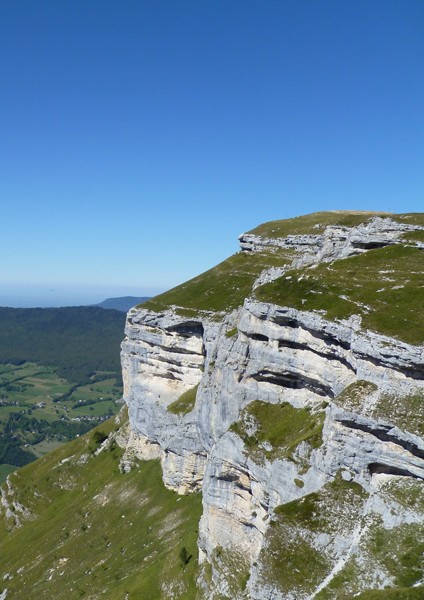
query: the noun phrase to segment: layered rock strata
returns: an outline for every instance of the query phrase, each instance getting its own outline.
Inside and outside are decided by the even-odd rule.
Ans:
[[[333,323],[319,314],[247,299],[243,306],[218,321],[200,312],[197,317],[183,317],[173,308],[157,313],[141,308],[129,311],[122,351],[125,396],[132,430],[123,466],[126,470],[135,459],[161,458],[164,484],[181,494],[202,490],[203,512],[199,530],[200,563],[212,566],[211,575],[205,569],[201,586],[207,599],[216,596],[262,598],[313,598],[329,589],[350,560],[365,565],[369,557],[369,532],[378,524],[388,529],[423,521],[419,506],[401,510],[397,501],[387,499],[384,485],[393,481],[419,486],[424,479],[424,433],[417,424],[414,404],[408,415],[383,410],[389,400],[400,406],[404,399],[424,399],[424,346],[415,346],[362,329],[359,316]],[[358,485],[362,495],[335,531],[310,531],[300,524],[290,533],[326,558],[325,565],[311,584],[293,582],[290,587],[265,575],[267,548],[271,553],[278,511],[314,497],[318,505],[339,479],[342,485]],[[241,249],[248,252],[261,252],[264,246],[292,247],[298,252],[291,267],[338,259],[397,242],[402,234],[418,227],[378,218],[356,228],[329,227],[321,234],[269,240],[249,235],[241,236]],[[264,420],[267,405],[274,405],[311,420],[311,431],[296,420],[287,442],[264,434],[274,426]],[[249,578],[239,588],[229,585],[233,574],[218,557],[224,550],[241,557],[238,569],[247,569]],[[378,565],[374,579],[363,577],[364,587],[394,585],[394,578],[383,564]],[[194,403],[183,411],[170,410],[183,394],[197,388]],[[269,272],[262,275],[259,282],[269,280]],[[282,274],[274,270],[272,278]]]

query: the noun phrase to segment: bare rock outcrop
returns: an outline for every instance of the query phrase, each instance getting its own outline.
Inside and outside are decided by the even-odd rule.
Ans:
[[[415,522],[417,535],[424,536],[422,506],[404,499],[416,494],[424,479],[424,438],[416,418],[416,408],[424,399],[424,346],[415,346],[362,328],[358,316],[333,322],[318,314],[249,299],[220,321],[201,314],[187,319],[171,308],[158,314],[142,308],[129,311],[122,355],[125,395],[132,430],[124,463],[127,470],[133,460],[158,458],[162,461],[164,485],[182,494],[202,490],[203,512],[199,529],[200,563],[212,566],[211,575],[201,581],[206,597],[252,598],[313,599],[325,588],[329,598],[337,598],[334,583],[348,567],[364,575],[352,594],[372,586],[379,588],[392,585],[395,581],[383,559],[372,554],[375,531],[404,531]],[[265,246],[296,249],[295,266],[339,259],[397,242],[402,234],[416,227],[379,217],[356,228],[330,227],[321,233],[268,240],[250,235],[241,236],[241,249],[247,252],[260,252]],[[287,586],[275,571],[276,557],[266,566],[276,547],[276,531],[284,551],[295,543],[316,558],[316,575],[302,580],[289,576]],[[249,572],[243,585],[230,588],[231,573],[219,556],[227,551],[241,557],[234,569]],[[180,411],[173,409],[185,393],[196,388],[194,402]],[[299,506],[299,516],[311,505],[311,521],[294,520],[292,507]],[[276,413],[290,421],[280,431],[276,424]],[[328,512],[329,502],[336,502],[333,523]],[[410,406],[410,410],[396,410],[396,406]],[[374,560],[374,575],[368,572]]]

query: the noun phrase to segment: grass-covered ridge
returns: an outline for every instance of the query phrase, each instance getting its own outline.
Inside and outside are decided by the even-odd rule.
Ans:
[[[390,215],[392,219],[398,222],[413,225],[424,226],[424,213],[405,213],[401,214]]]
[[[278,238],[284,238],[290,235],[318,234],[322,233],[326,226],[335,226],[354,227],[362,224],[377,216],[384,217],[392,217],[391,213],[372,212],[364,211],[323,211],[300,216],[298,217],[264,223],[249,231],[248,233],[271,239]]]
[[[12,474],[9,479],[14,492],[13,499],[29,509],[30,515],[18,529],[13,526],[14,518],[5,519],[3,513],[0,524],[0,591],[8,589],[7,599],[19,600],[99,598],[137,600],[141,598],[170,598],[194,598],[197,569],[197,527],[201,512],[201,497],[196,494],[181,497],[163,486],[159,461],[143,462],[129,474],[121,474],[118,465],[122,451],[113,443],[98,455],[92,454],[102,437],[91,432]],[[113,419],[97,429],[106,434],[115,428]],[[186,549],[187,562],[182,565],[181,552]]]
[[[245,253],[237,253],[213,268],[181,285],[170,290],[140,305],[141,308],[159,312],[173,306],[191,310],[195,312],[200,311],[228,312],[242,305],[245,298],[251,294],[253,283],[264,269],[274,266],[283,266],[289,262],[290,252],[281,252]]]
[[[360,255],[329,263],[321,263],[316,269],[288,271],[283,277],[256,290],[256,297],[260,300],[297,308],[302,310],[321,311],[331,320],[346,318],[354,314],[362,316],[362,326],[413,344],[424,343],[424,251],[417,248],[404,246],[399,244],[369,251]]]
[[[304,441],[309,443],[312,448],[318,448],[322,443],[322,432],[324,420],[324,412],[313,413],[307,409],[296,409],[288,403],[272,404],[260,401],[254,401],[244,409],[238,421],[231,426],[231,430],[239,436],[243,441],[247,450],[252,457],[259,460],[264,457],[270,460],[277,458],[290,458],[300,443]]]
[[[415,243],[423,240],[423,231],[405,233],[395,245],[367,251],[359,255],[329,263],[321,263],[315,268],[289,269],[293,259],[300,255],[296,252],[265,245],[258,251],[237,253],[210,270],[144,303],[142,308],[158,312],[172,308],[182,315],[195,316],[203,311],[216,314],[218,318],[243,304],[245,298],[252,296],[262,301],[305,310],[319,311],[330,320],[343,319],[355,314],[361,315],[363,327],[415,344],[421,344],[424,340],[424,253]],[[248,232],[266,238],[284,238],[291,235],[322,234],[327,226],[354,227],[367,222],[376,217],[389,218],[403,224],[424,227],[424,213],[399,214],[353,211],[328,211],[263,224]],[[284,267],[288,270],[284,276],[253,291],[253,284],[261,273],[271,267]]]

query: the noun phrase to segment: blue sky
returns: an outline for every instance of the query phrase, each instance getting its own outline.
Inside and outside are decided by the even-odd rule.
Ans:
[[[75,303],[102,300],[104,296],[151,294],[177,284],[211,267],[237,250],[237,235],[262,222],[320,210],[343,209],[388,210],[396,212],[424,212],[424,3],[420,0],[314,0],[287,1],[215,0],[71,0],[22,0],[15,2],[0,0],[0,179],[1,223],[0,304]]]

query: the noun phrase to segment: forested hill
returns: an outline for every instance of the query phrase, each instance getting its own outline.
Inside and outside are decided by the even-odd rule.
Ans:
[[[127,312],[134,306],[142,303],[150,299],[150,297],[146,297],[124,296],[126,297],[107,298],[102,302],[96,305],[104,309],[115,309],[120,311]]]
[[[8,363],[19,364],[27,361],[57,366],[58,375],[79,384],[87,382],[91,374],[97,371],[113,371],[120,374],[120,344],[124,336],[125,313],[115,310],[105,310],[99,307],[82,306],[78,307],[50,308],[10,308],[0,307],[0,363]]]

